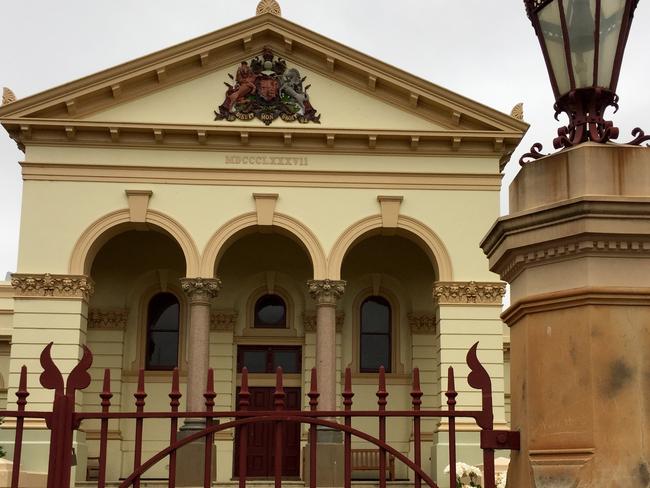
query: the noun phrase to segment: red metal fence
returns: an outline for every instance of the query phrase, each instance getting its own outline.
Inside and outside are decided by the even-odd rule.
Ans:
[[[353,436],[376,446],[379,452],[379,488],[386,488],[387,454],[403,463],[413,474],[414,488],[421,488],[422,483],[432,488],[438,487],[422,468],[421,420],[425,418],[447,418],[449,426],[449,484],[455,488],[456,443],[456,418],[472,418],[480,428],[484,465],[483,488],[495,488],[494,449],[519,450],[519,432],[493,430],[491,381],[489,375],[477,358],[478,342],[468,352],[467,361],[470,371],[467,379],[470,386],[482,392],[482,410],[457,410],[454,371],[450,366],[448,373],[447,409],[423,411],[418,368],[412,371],[412,410],[387,410],[388,396],[383,367],[378,374],[377,409],[366,411],[353,410],[353,394],[350,369],[346,369],[343,396],[344,411],[319,411],[316,370],[311,371],[311,388],[308,394],[310,410],[304,411],[286,411],[282,369],[277,370],[273,411],[249,411],[248,371],[243,369],[237,411],[214,412],[215,399],[213,371],[209,369],[205,397],[205,412],[179,412],[180,398],[178,370],[174,370],[170,394],[170,410],[162,412],[145,412],[145,393],[144,371],[140,369],[134,412],[111,412],[110,370],[105,369],[100,412],[75,412],[75,393],[88,387],[91,380],[88,370],[92,364],[92,354],[85,345],[82,359],[69,375],[64,389],[64,377],[51,359],[52,342],[42,352],[40,360],[44,370],[40,377],[40,385],[55,392],[52,412],[27,411],[27,368],[22,366],[17,397],[17,410],[1,412],[2,416],[16,419],[12,488],[19,488],[24,419],[44,419],[51,435],[47,488],[66,488],[70,486],[73,435],[83,420],[98,419],[101,423],[98,486],[104,488],[106,484],[108,425],[110,419],[135,419],[135,451],[133,471],[119,486],[139,488],[142,476],[158,462],[167,457],[169,461],[169,488],[176,487],[176,458],[178,449],[202,439],[204,447],[204,487],[212,486],[212,454],[215,433],[237,428],[240,434],[239,457],[239,487],[244,488],[247,480],[246,465],[247,440],[246,429],[255,423],[270,422],[275,425],[276,453],[283,449],[283,423],[296,423],[309,425],[309,472],[310,488],[317,487],[317,427],[342,432],[344,448],[344,487],[350,488],[352,471],[351,457]],[[168,419],[170,423],[169,446],[143,462],[142,457],[143,427],[145,419]],[[413,424],[414,454],[412,460],[388,444],[386,438],[387,418],[411,418]],[[178,420],[183,418],[206,419],[204,428],[182,439],[177,439]],[[378,423],[378,437],[352,427],[353,418],[375,418]],[[276,488],[282,487],[282,456],[275,456],[274,477]]]

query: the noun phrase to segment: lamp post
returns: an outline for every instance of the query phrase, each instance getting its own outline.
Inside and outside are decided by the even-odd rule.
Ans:
[[[558,137],[554,139],[554,147],[558,149],[571,147],[586,142],[606,143],[618,137],[619,131],[612,122],[604,119],[605,110],[610,106],[618,110],[618,96],[616,92],[622,61],[634,14],[640,0],[524,0],[526,10],[540,42],[555,97],[555,118],[561,113],[567,113],[570,123],[558,130]],[[523,156],[520,162],[527,158],[537,159],[545,155],[539,152],[542,148],[541,144],[535,144],[529,153]],[[638,128],[632,132],[636,139],[627,144],[637,145],[650,139]]]

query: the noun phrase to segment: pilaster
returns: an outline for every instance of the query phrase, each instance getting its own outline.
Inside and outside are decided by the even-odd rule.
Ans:
[[[506,284],[499,282],[435,282],[432,295],[437,306],[437,323],[436,338],[438,365],[438,389],[436,393],[436,408],[446,408],[446,392],[448,381],[448,367],[454,367],[455,387],[458,393],[456,409],[480,410],[482,402],[481,392],[471,388],[467,382],[469,371],[466,361],[467,352],[475,342],[479,342],[478,357],[491,377],[492,385],[494,420],[497,427],[505,423],[504,399],[503,336],[503,325],[499,317]],[[482,452],[480,448],[479,429],[471,419],[457,419],[458,461],[476,465],[482,463]],[[439,480],[443,480],[442,472],[448,463],[448,423],[442,420],[434,431],[434,446],[432,454],[432,470]]]
[[[14,291],[14,311],[8,394],[9,406],[15,401],[21,367],[26,364],[28,371],[28,410],[52,411],[53,391],[42,388],[38,378],[42,370],[39,359],[42,351],[49,342],[53,342],[52,357],[65,377],[78,363],[82,356],[82,347],[87,341],[88,301],[94,290],[94,285],[91,279],[85,276],[46,274],[13,274],[11,281]],[[49,452],[49,432],[40,422],[30,422],[23,445],[22,470],[36,472],[46,472]],[[86,442],[84,433],[78,432],[75,436],[75,446],[79,463],[73,478],[81,479],[85,477]],[[11,457],[13,449],[13,438],[8,429],[10,439],[2,442]],[[81,410],[84,400],[82,392],[76,394],[76,408]],[[3,429],[10,427],[7,422]]]

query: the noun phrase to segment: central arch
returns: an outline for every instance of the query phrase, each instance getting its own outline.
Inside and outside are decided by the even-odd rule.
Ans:
[[[413,218],[399,215],[396,229],[385,229],[394,230],[396,234],[411,240],[423,249],[431,261],[436,273],[436,280],[441,281],[453,281],[453,273],[451,259],[447,250],[442,241],[431,229],[421,222]],[[340,279],[343,260],[348,252],[357,242],[370,236],[380,234],[384,228],[381,215],[374,215],[363,219],[347,228],[336,241],[330,253],[328,267],[328,278],[336,280]]]
[[[245,232],[247,229],[252,230],[258,226],[257,212],[250,212],[235,218],[226,223],[215,233],[206,246],[200,266],[201,276],[213,276],[223,254],[232,242],[235,235]],[[326,279],[327,263],[323,249],[318,239],[310,229],[297,220],[285,214],[274,213],[272,227],[296,242],[308,253],[313,267],[313,273],[314,279]]]

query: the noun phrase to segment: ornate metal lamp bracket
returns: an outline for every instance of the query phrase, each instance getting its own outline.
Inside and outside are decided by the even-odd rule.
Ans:
[[[542,153],[543,147],[541,143],[538,142],[533,144],[528,152],[522,155],[519,161],[520,166],[524,166],[536,160],[551,155]],[[558,137],[554,141],[554,146],[558,149],[565,149],[578,144],[571,144],[571,140],[567,136],[570,130],[566,127],[558,129]],[[650,142],[650,134],[646,135],[644,131],[641,128],[637,127],[630,131],[634,139],[626,143],[619,145],[633,145],[640,146],[646,142]],[[612,142],[609,138],[605,141],[597,141],[600,142]],[[619,130],[611,125],[608,130],[614,129]],[[556,141],[560,142],[560,146],[556,146]],[[650,147],[650,143],[645,146]]]

